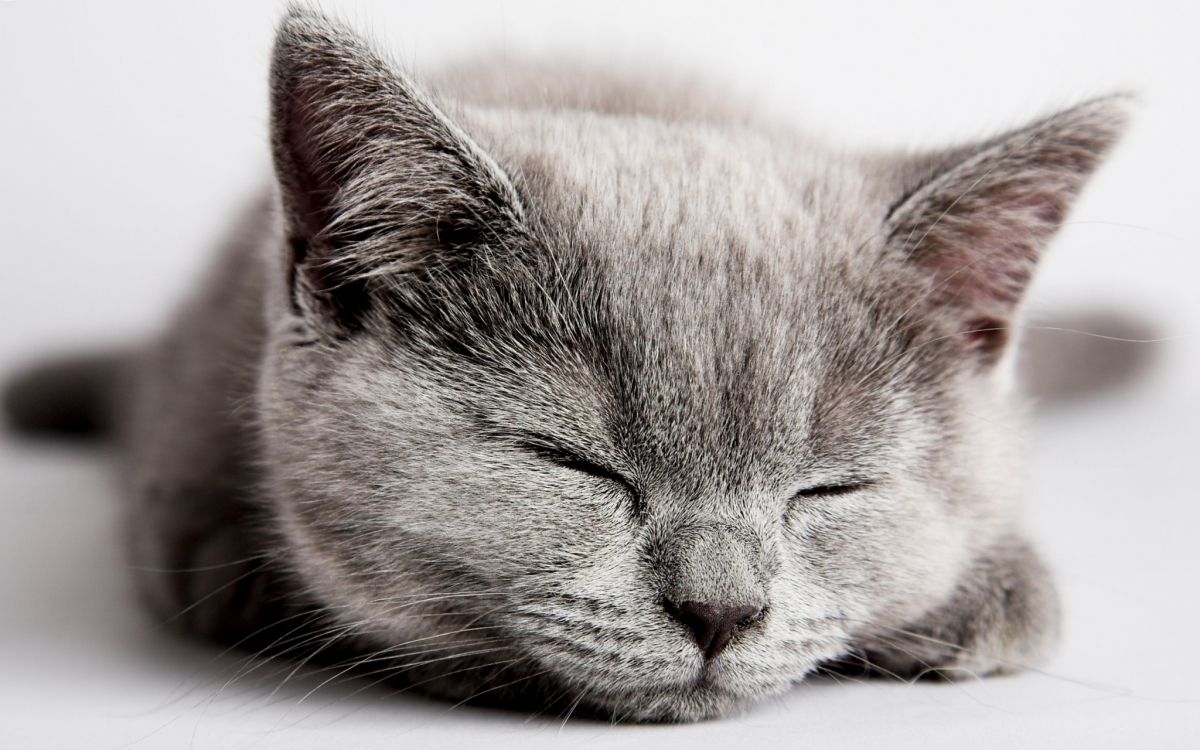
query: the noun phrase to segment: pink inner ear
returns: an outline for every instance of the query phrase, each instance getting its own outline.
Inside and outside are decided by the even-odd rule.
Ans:
[[[334,211],[333,204],[338,188],[333,174],[325,162],[318,135],[322,126],[314,102],[321,93],[314,86],[297,85],[288,95],[283,116],[282,144],[287,156],[286,179],[293,208],[300,226],[297,227],[306,239],[311,239],[330,223]]]
[[[1008,201],[1008,210],[1016,216],[1024,216],[1023,224],[1032,228],[1040,227],[1051,232],[1060,225],[1065,218],[1069,206],[1067,193],[1042,188],[1021,190],[1013,186]]]
[[[929,225],[919,230],[920,246],[914,249],[913,256],[922,265],[934,273],[945,296],[952,302],[1004,319],[1020,301],[1031,279],[1040,249],[1059,226],[1067,207],[1065,194],[1032,186],[1025,180],[998,180],[994,185],[977,185],[941,212],[929,211],[922,218]]]
[[[938,237],[931,237],[917,255],[922,265],[935,276],[939,292],[935,295],[957,306],[963,306],[1003,316],[1016,306],[1029,283],[1036,260],[1035,239],[1023,228],[998,225],[982,231],[977,228],[948,232]]]
[[[985,248],[972,259],[968,257],[969,269],[963,273],[958,289],[965,301],[974,306],[990,310],[1000,307],[1010,309],[1018,303],[1030,281],[1035,260],[1033,250],[1029,245],[1009,246],[998,245],[997,249]]]
[[[1007,323],[998,319],[981,317],[970,320],[967,324],[962,335],[965,347],[969,350],[983,356],[986,360],[991,361],[997,358],[1009,341],[1009,327]]]

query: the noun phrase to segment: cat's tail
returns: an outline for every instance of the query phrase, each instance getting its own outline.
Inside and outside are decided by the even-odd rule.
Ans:
[[[11,377],[3,386],[4,411],[8,425],[19,432],[66,437],[106,437],[115,431],[120,393],[125,389],[132,363],[132,354],[124,349],[62,357],[33,365]]]

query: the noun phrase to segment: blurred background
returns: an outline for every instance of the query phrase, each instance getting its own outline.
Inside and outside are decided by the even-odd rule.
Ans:
[[[1199,456],[1200,280],[1200,95],[1199,9],[1194,4],[1017,1],[964,3],[442,2],[321,2],[417,72],[481,52],[582,59],[633,70],[666,67],[702,75],[758,100],[773,115],[845,147],[919,147],[986,135],[1093,94],[1123,89],[1141,94],[1130,136],[1092,182],[1043,265],[1027,305],[1029,324],[1153,342],[1108,344],[1101,359],[1079,359],[1057,378],[1091,378],[1104,368],[1142,365],[1135,380],[1085,399],[1037,405],[1029,452],[1028,521],[1059,573],[1067,614],[1063,647],[1045,670],[1012,678],[948,685],[809,683],[743,717],[692,727],[622,727],[556,722],[422,702],[364,686],[276,689],[281,679],[232,679],[243,662],[165,637],[136,610],[126,584],[107,458],[91,449],[0,439],[0,744],[8,747],[292,747],[381,746],[417,740],[434,748],[486,737],[497,745],[559,744],[688,746],[758,742],[1059,747],[1068,737],[1094,747],[1193,747],[1200,734],[1200,657],[1190,643],[1200,612],[1195,580],[1200,568],[1200,510],[1191,472]],[[269,180],[265,72],[280,2],[212,0],[206,3],[7,0],[0,7],[0,377],[42,354],[149,334],[192,284],[237,209]],[[1032,352],[1078,348],[1080,333],[1033,329]]]

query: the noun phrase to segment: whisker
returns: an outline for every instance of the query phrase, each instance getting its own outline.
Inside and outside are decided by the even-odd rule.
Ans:
[[[163,621],[164,626],[171,623],[223,591],[243,580],[248,577],[261,571],[266,562],[240,575],[216,588],[185,607],[175,614]]]

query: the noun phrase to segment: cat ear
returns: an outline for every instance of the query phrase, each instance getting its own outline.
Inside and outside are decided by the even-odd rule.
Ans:
[[[989,363],[997,359],[1007,343],[1007,333],[1043,248],[1060,227],[1075,197],[1126,127],[1130,100],[1122,96],[1112,96],[1089,101],[983,143],[913,158],[901,165],[903,196],[890,207],[885,223],[886,252],[929,278],[928,304],[953,317],[965,347]]]
[[[308,294],[347,325],[353,323],[368,306],[374,283],[449,260],[499,236],[518,223],[522,212],[515,190],[502,169],[400,72],[389,65],[349,30],[313,12],[292,9],[278,29],[271,69],[271,108],[274,163],[287,222],[292,259],[293,299]]]

